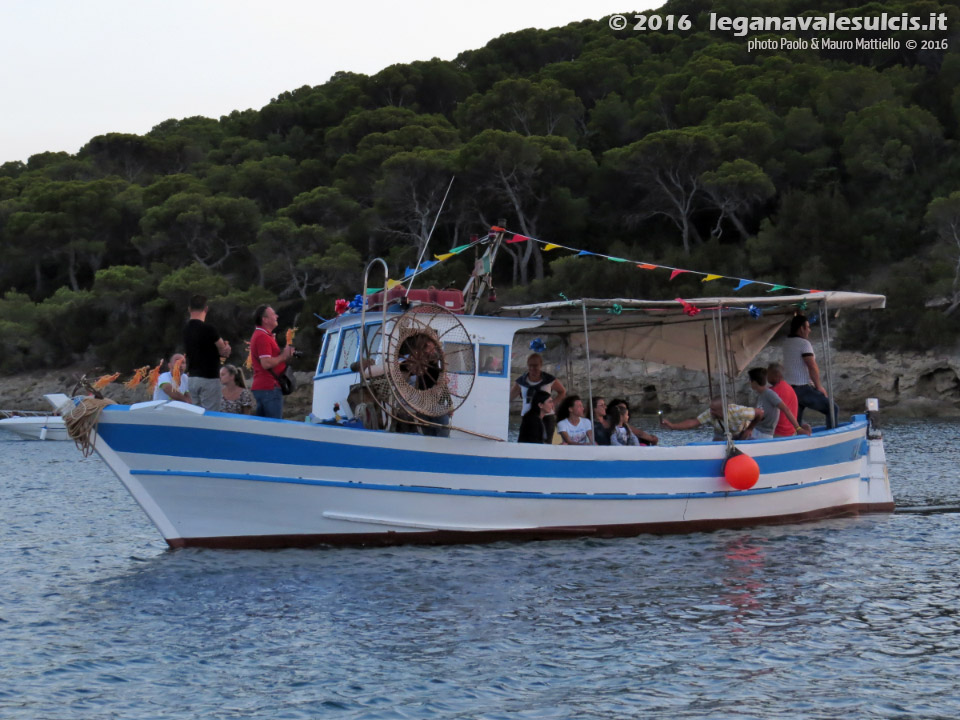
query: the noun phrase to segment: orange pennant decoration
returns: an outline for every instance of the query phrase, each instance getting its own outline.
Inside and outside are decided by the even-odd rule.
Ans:
[[[180,357],[173,365],[170,370],[175,389],[179,390],[182,374],[182,370],[184,362],[184,358]]]
[[[137,369],[134,373],[133,377],[128,381],[123,386],[128,389],[132,389],[140,385],[146,377],[150,369],[149,365]]]
[[[100,390],[104,388],[116,380],[120,376],[119,372],[110,375],[106,375],[102,376],[94,383],[92,387],[96,390]]]
[[[162,364],[162,359],[159,364],[149,371],[147,378],[147,393],[152,396],[152,395],[157,384]]]

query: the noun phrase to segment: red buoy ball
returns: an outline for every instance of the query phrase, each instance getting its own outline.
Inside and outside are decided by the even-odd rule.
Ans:
[[[738,490],[746,490],[752,488],[757,482],[759,478],[759,467],[756,461],[746,454],[740,454],[728,459],[725,464],[724,471],[725,480],[734,488]]]

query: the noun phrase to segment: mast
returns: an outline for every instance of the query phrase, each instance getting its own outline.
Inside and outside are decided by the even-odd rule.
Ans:
[[[499,248],[506,234],[504,227],[506,220],[500,220],[500,225],[492,228],[493,236],[485,253],[477,262],[473,272],[464,288],[464,310],[466,314],[475,314],[483,294],[492,284],[491,274]]]

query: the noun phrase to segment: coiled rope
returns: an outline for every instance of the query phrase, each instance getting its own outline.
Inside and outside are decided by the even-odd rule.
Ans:
[[[86,458],[95,452],[96,430],[100,415],[104,407],[117,403],[113,400],[106,398],[85,397],[71,399],[72,408],[67,404],[60,412],[69,435],[74,441],[77,447]]]

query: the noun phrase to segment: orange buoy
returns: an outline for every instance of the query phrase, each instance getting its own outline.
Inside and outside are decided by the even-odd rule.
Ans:
[[[759,478],[759,467],[756,461],[748,455],[740,453],[729,458],[724,465],[724,476],[726,481],[734,488],[738,490],[746,490],[751,488],[755,485]]]

